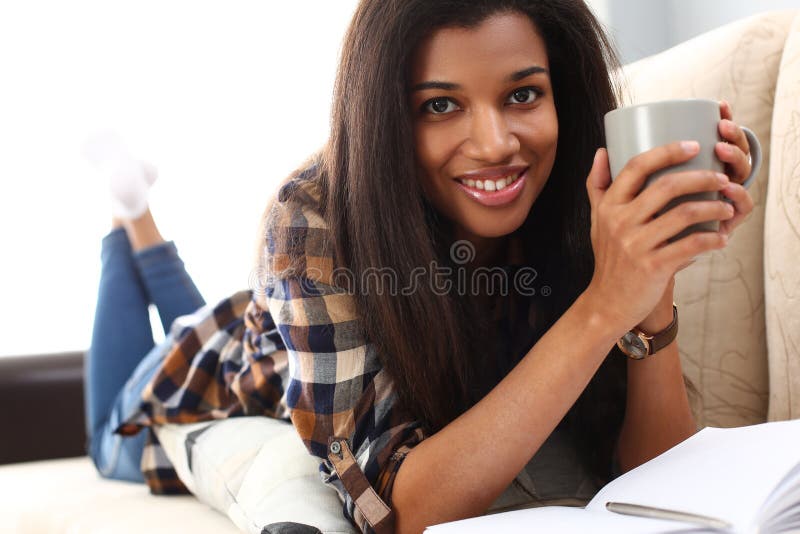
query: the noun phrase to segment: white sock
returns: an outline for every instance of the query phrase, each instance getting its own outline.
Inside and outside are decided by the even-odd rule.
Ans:
[[[83,153],[92,164],[106,177],[111,195],[111,210],[113,216],[124,219],[134,219],[139,217],[147,210],[149,189],[157,179],[157,169],[150,163],[136,159],[129,153],[122,140],[116,133],[109,131],[96,133],[85,141]]]

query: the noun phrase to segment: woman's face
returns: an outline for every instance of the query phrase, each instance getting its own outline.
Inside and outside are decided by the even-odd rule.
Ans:
[[[414,127],[416,159],[424,192],[435,208],[455,224],[458,237],[478,241],[511,233],[523,223],[548,178],[554,163],[558,134],[558,125],[549,74],[549,64],[544,41],[528,17],[517,12],[494,15],[473,28],[444,28],[436,31],[418,46],[412,63],[410,100]]]

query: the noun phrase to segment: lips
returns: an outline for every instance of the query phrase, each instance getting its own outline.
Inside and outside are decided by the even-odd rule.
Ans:
[[[509,203],[516,199],[524,188],[527,176],[528,167],[522,166],[510,166],[501,168],[489,169],[462,175],[455,179],[458,187],[473,200],[485,206],[501,206]]]

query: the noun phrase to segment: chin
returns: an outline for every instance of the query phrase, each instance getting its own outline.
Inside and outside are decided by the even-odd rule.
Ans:
[[[472,219],[468,221],[459,221],[460,225],[467,230],[470,234],[484,238],[495,238],[505,236],[510,234],[517,230],[524,223],[527,213],[520,215],[515,214],[511,217],[504,217],[503,219],[493,220],[486,216]]]

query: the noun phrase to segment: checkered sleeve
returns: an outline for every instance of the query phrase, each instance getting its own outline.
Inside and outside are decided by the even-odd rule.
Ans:
[[[266,304],[287,350],[289,362],[289,376],[285,392],[285,400],[292,422],[310,453],[320,459],[320,469],[324,482],[333,486],[342,498],[345,515],[363,532],[392,532],[394,516],[391,509],[391,490],[396,473],[407,452],[424,438],[419,422],[404,418],[396,407],[397,397],[392,381],[383,367],[373,344],[366,339],[356,309],[354,296],[332,282],[332,261],[326,227],[314,208],[315,197],[300,193],[291,201],[274,205],[272,222],[266,228],[266,238],[273,272],[277,273],[266,286],[265,296]],[[298,262],[303,268],[291,270],[288,274],[281,268]]]

